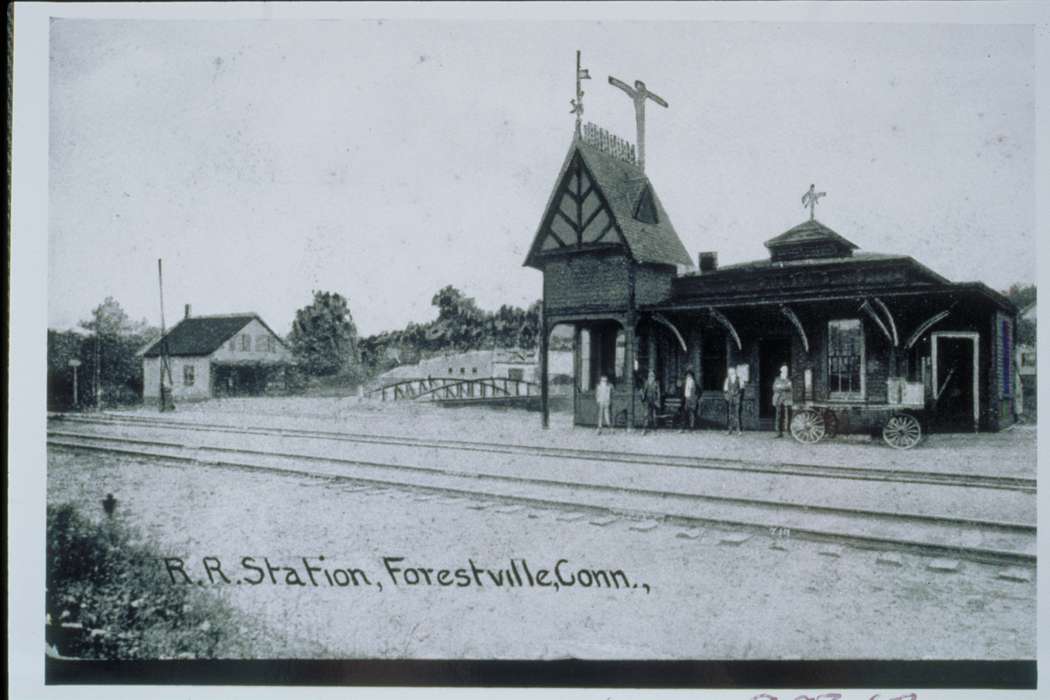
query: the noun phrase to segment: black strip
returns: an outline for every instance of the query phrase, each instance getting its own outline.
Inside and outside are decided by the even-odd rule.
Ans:
[[[942,688],[1035,689],[1037,677],[1036,661],[878,661],[856,660],[816,661],[505,661],[388,660],[333,661],[309,660],[86,661],[47,658],[45,665],[46,684],[269,685],[306,686],[443,686],[662,688],[815,688],[888,687],[904,689]]]

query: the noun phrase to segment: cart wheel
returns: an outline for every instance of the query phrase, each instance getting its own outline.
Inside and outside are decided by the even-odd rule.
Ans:
[[[914,416],[904,413],[898,413],[891,416],[883,429],[883,440],[890,446],[897,449],[909,449],[918,444],[922,436],[922,430],[919,422]]]
[[[826,436],[826,426],[823,416],[818,412],[806,409],[799,412],[792,418],[790,425],[791,435],[799,442],[805,444],[813,444],[818,442]]]

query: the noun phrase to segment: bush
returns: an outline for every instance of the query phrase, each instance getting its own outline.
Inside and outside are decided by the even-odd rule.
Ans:
[[[82,517],[72,505],[47,506],[47,640],[62,656],[106,659],[207,658],[237,654],[232,636],[234,614],[221,600],[191,587],[172,584],[157,554],[135,540],[135,534],[113,517],[97,525]]]

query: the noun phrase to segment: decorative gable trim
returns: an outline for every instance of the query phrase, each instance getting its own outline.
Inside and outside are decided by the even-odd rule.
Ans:
[[[552,198],[528,257],[526,264],[535,264],[536,258],[599,248],[628,248],[626,241],[614,217],[613,210],[590,170],[579,152],[575,151],[570,159]]]

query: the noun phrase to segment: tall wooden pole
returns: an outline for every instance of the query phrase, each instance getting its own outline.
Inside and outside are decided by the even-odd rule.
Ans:
[[[101,410],[100,361],[100,341],[101,319],[101,310],[95,314],[96,331],[95,338],[94,386],[95,400],[95,407],[97,411]]]
[[[158,396],[159,404],[159,411],[162,412],[166,409],[164,391],[164,373],[167,368],[166,345],[166,331],[164,311],[162,266],[162,260],[158,257],[158,275],[160,306],[161,330],[161,337],[159,347],[159,392]]]
[[[542,426],[546,430],[549,426],[549,393],[548,382],[549,376],[548,357],[550,328],[548,326],[545,305],[541,305],[539,354],[540,368],[540,379]]]

